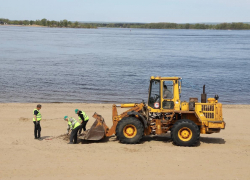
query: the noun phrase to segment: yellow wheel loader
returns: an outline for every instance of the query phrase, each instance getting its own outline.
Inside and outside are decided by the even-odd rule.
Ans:
[[[108,128],[102,116],[96,113],[92,116],[97,119],[92,126],[87,132],[84,139],[89,140],[99,140],[105,137],[108,137],[115,134],[121,143],[130,144],[134,144],[139,143],[143,136],[150,135],[160,135],[170,131],[172,140],[175,145],[182,146],[193,146],[197,144],[201,134],[219,133],[221,129],[225,129],[225,123],[222,116],[222,104],[218,102],[218,94],[213,98],[207,98],[205,91],[205,84],[203,87],[203,94],[201,94],[201,102],[198,102],[198,98],[189,98],[189,102],[182,101],[180,100],[181,86],[181,78],[177,77],[156,77],[152,76],[150,79],[149,93],[148,98],[148,103],[129,104],[113,105],[112,112],[113,127]],[[126,108],[131,108],[126,111],[119,115],[118,116],[117,107]]]

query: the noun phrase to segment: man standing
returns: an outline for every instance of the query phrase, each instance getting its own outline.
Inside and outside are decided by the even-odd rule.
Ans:
[[[77,109],[75,109],[75,113],[78,114],[79,117],[79,121],[81,122],[82,127],[79,131],[79,135],[81,132],[83,128],[83,131],[86,131],[86,125],[89,119],[89,118],[85,112]]]
[[[68,126],[67,131],[68,129],[68,133],[69,135],[69,130],[73,130],[71,132],[70,138],[70,142],[67,144],[76,144],[77,142],[77,133],[81,127],[80,123],[78,121],[71,117],[69,118],[67,115],[66,117],[65,115],[64,120],[68,122]]]
[[[35,108],[33,112],[34,118],[33,116],[34,129],[34,133],[35,139],[41,139],[40,137],[41,133],[41,129],[40,122],[42,118],[42,116],[40,112],[40,110],[42,106],[39,104],[38,103],[36,110]]]

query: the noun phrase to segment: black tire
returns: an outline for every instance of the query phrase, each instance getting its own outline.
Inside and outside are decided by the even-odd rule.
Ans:
[[[117,134],[118,133],[115,133],[116,139],[119,140]]]
[[[137,118],[133,117],[126,117],[124,118],[118,122],[116,129],[116,132],[117,138],[121,143],[128,144],[134,144],[139,143],[143,136],[144,130],[144,128],[142,124]],[[125,129],[129,127],[131,127],[130,126],[136,129],[136,133],[130,137],[126,136]]]
[[[171,130],[171,137],[173,141],[174,144],[178,146],[196,146],[199,141],[200,135],[200,131],[198,127],[193,121],[187,119],[183,119],[178,121],[173,125],[173,126]],[[186,132],[189,132],[186,134],[188,134],[187,136],[182,136],[181,132],[182,132],[186,135],[185,133]],[[189,134],[191,134],[192,132],[192,135]],[[186,131],[184,132],[182,131]]]

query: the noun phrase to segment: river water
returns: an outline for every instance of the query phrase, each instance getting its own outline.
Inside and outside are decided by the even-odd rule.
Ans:
[[[149,82],[150,76],[176,76],[183,77],[181,100],[187,100],[191,97],[200,97],[203,84],[206,84],[206,91],[209,97],[214,97],[215,93],[219,95],[219,101],[228,104],[250,104],[250,96],[249,92],[250,86],[250,31],[206,30],[162,30],[140,29],[117,29],[109,28],[87,29],[54,28],[26,27],[0,26],[0,102],[68,102],[123,103],[147,101]]]

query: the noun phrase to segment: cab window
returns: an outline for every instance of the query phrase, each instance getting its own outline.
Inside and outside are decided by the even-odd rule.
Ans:
[[[148,105],[153,108],[157,108],[156,109],[160,108],[160,81],[158,80],[151,80],[150,87],[149,100]]]
[[[163,84],[163,99],[173,99],[173,81],[164,81]]]
[[[162,105],[163,109],[174,109],[174,104],[173,100],[174,96],[173,89],[173,81],[163,81],[163,93],[162,91],[163,100]]]

